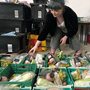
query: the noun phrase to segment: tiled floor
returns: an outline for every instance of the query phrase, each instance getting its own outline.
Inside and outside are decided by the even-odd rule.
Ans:
[[[69,49],[69,45],[63,45],[65,46],[61,46],[61,50],[65,52],[63,53],[70,54],[74,53],[74,49],[73,51],[70,47]],[[90,44],[85,45],[81,44],[81,48],[83,55],[86,51],[90,52]]]
[[[75,51],[70,48],[69,47],[68,43],[67,45],[60,46],[62,51],[66,54],[68,55],[69,54],[73,54],[74,52]],[[81,44],[81,48],[83,55],[85,52],[86,51],[90,52],[90,44],[84,45],[85,44]],[[49,49],[49,41],[47,44],[47,45]]]

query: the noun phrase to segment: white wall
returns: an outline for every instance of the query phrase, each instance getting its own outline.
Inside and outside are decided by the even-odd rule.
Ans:
[[[70,6],[77,14],[79,17],[90,17],[90,0],[64,0],[66,1],[66,5]],[[30,3],[34,1],[32,0],[25,0]],[[18,0],[21,1],[26,1],[24,0]]]
[[[64,0],[66,1],[66,5],[70,6],[77,14],[79,17],[90,17],[90,0]],[[32,0],[18,0],[21,1],[27,1],[28,3],[32,3],[34,1]],[[1,1],[6,1],[4,0],[0,0]]]
[[[90,17],[90,0],[66,0],[66,5],[70,6],[77,14],[79,17]]]

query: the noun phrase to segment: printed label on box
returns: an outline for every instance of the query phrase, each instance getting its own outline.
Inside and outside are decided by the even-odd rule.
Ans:
[[[14,12],[15,18],[19,18],[19,14],[18,10],[14,10]]]
[[[15,32],[18,33],[20,32],[19,28],[15,28]]]
[[[40,11],[38,11],[38,18],[42,18],[42,12]]]
[[[12,48],[13,50],[12,45],[12,44],[7,44],[8,53],[9,52],[13,52]]]

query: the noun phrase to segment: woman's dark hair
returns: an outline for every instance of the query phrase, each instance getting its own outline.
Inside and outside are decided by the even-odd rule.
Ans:
[[[46,7],[47,5],[47,8],[56,10],[61,9],[63,8],[65,3],[64,4],[64,0],[51,0],[47,3]]]

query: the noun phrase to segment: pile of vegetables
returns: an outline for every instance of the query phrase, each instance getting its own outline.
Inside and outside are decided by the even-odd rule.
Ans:
[[[73,68],[74,67],[89,67],[90,66],[89,62],[90,63],[89,59],[84,55],[80,55],[82,56],[74,57],[70,60],[70,63]]]
[[[39,53],[33,56],[31,55],[28,55],[25,61],[25,64],[37,64],[37,67],[43,67],[45,61],[43,59],[43,54],[39,54]]]
[[[77,87],[88,87],[89,86],[90,88],[90,70],[88,69],[80,70],[82,69],[77,69],[70,74],[72,75],[74,82],[74,86]]]
[[[25,60],[28,55],[27,53],[24,53],[17,55],[14,57],[13,58],[13,64],[17,64],[24,63]]]
[[[42,69],[40,73],[39,74],[38,78],[37,79],[36,85],[39,86],[46,86],[59,85],[65,85],[63,86],[67,85],[66,78],[67,80],[66,72],[64,71],[61,70],[63,69],[51,69],[53,70],[49,69]]]
[[[53,55],[49,53],[46,54],[44,58],[46,61],[47,59],[48,65],[49,67],[53,68],[57,67],[55,68],[60,67],[69,67],[70,65],[68,61],[66,60],[67,56],[62,52],[64,51],[60,51],[58,52],[54,55]]]
[[[30,71],[31,72],[25,72],[21,74],[14,74],[9,81],[10,82],[21,82],[29,80],[34,78],[35,77],[35,73],[34,73]]]
[[[35,77],[35,73],[30,71],[31,72],[25,72],[21,74],[13,74],[11,78],[10,79],[5,76],[1,76],[0,79],[0,81],[4,81],[15,82],[21,82],[29,80],[34,78]]]
[[[4,57],[0,59],[1,68],[2,67],[6,68],[4,67],[6,67],[13,62],[12,58],[10,57]]]

